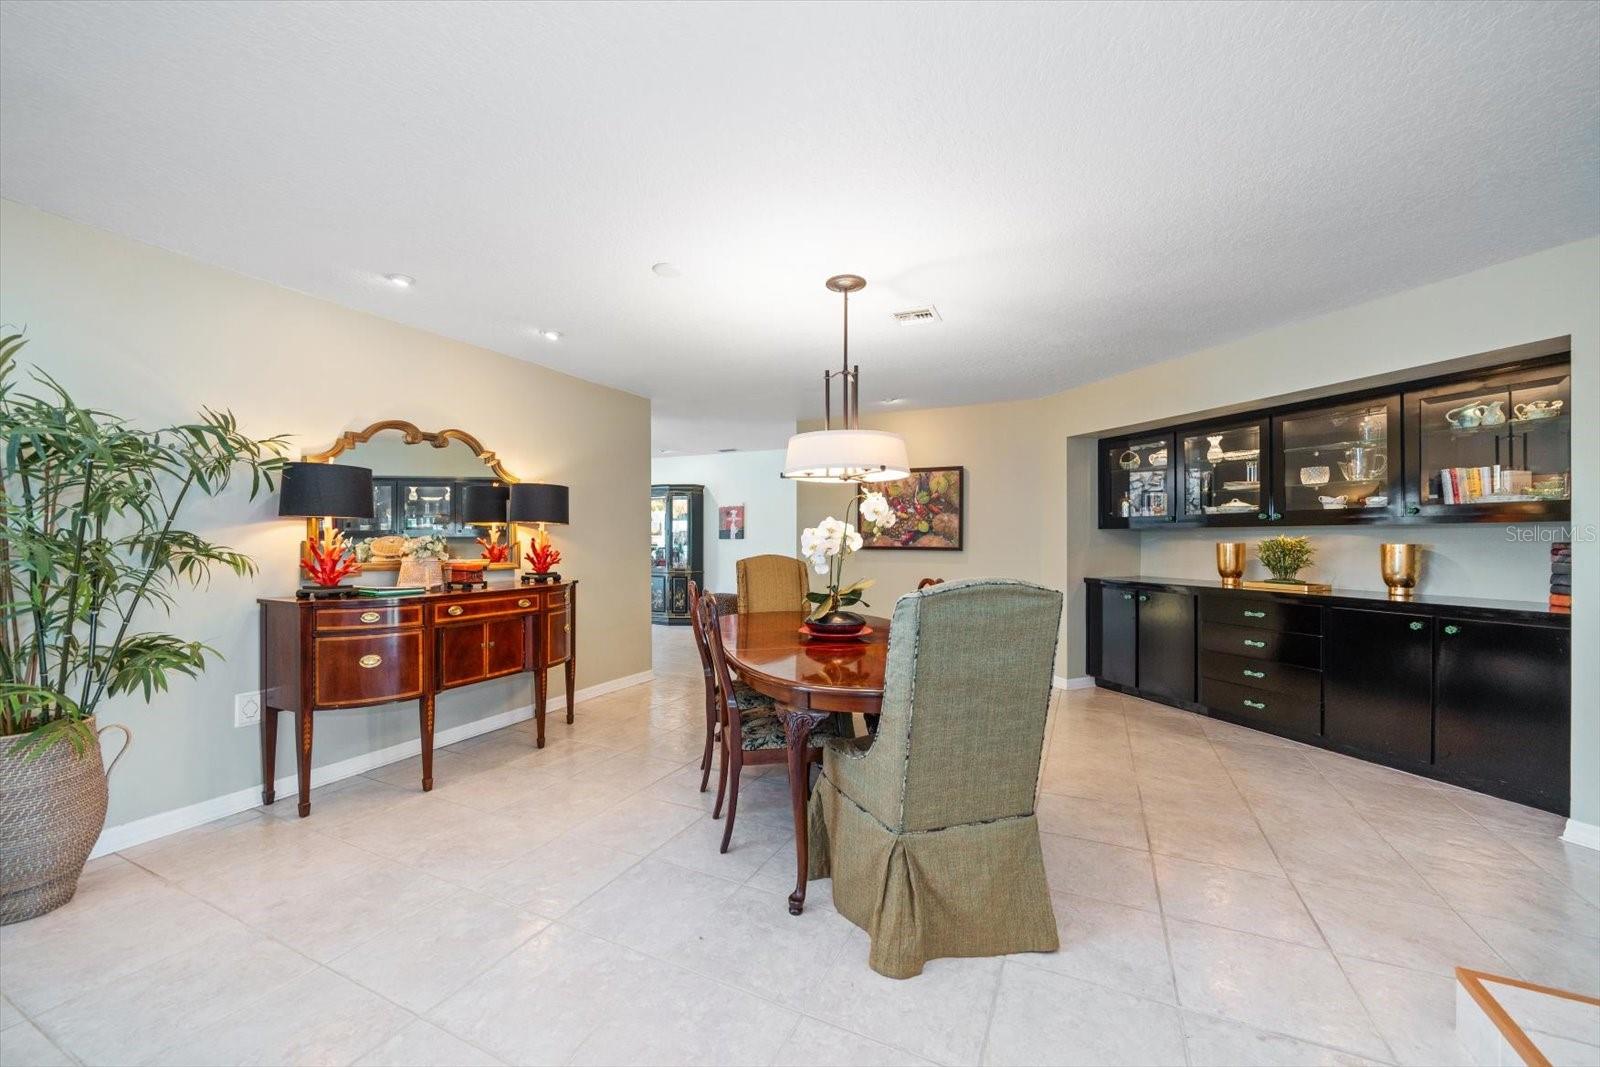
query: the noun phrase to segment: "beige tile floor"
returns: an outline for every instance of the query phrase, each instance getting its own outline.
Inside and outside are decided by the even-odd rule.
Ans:
[[[590,701],[538,751],[521,725],[440,751],[433,794],[419,794],[415,760],[316,790],[312,818],[294,819],[292,803],[250,812],[92,862],[74,902],[42,919],[0,930],[0,1064],[981,1063],[1293,1064],[1458,1062],[1451,969],[1456,963],[1591,993],[1600,992],[1600,855],[1559,843],[1559,818],[1100,690],[1061,693],[1052,719],[1039,809],[1063,949],[1056,954],[932,962],[921,978],[895,983],[867,969],[865,936],[830,909],[828,883],[813,883],[805,916],[786,914],[793,845],[782,770],[747,778],[733,851],[718,855],[709,796],[698,793],[699,676],[686,630],[657,630],[657,681]]]

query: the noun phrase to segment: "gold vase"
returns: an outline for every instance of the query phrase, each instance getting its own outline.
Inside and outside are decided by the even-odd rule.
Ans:
[[[1419,546],[1412,544],[1385,544],[1380,546],[1380,559],[1382,578],[1388,588],[1388,594],[1391,599],[1409,599],[1414,593],[1419,576],[1420,564]]]
[[[1217,568],[1223,585],[1229,587],[1236,587],[1240,585],[1246,563],[1246,544],[1242,542],[1217,542],[1215,547]]]

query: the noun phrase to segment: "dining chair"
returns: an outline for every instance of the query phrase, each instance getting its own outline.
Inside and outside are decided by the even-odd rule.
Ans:
[[[919,974],[929,958],[1053,951],[1059,947],[1034,808],[1062,605],[1060,592],[1010,579],[967,579],[944,583],[901,596],[892,614],[879,728],[870,749],[838,740],[825,746],[822,772],[809,803],[809,878],[831,877],[835,908],[871,935],[870,967],[897,979]]]
[[[798,611],[806,608],[806,597],[809,591],[809,579],[804,562],[795,558],[774,554],[764,554],[737,560],[737,610],[741,613],[785,611]]]
[[[720,738],[719,785],[712,818],[721,817],[725,797],[727,802],[725,827],[719,852],[728,852],[736,818],[740,783],[743,767],[787,763],[787,745],[783,722],[772,701],[732,678],[722,640],[717,602],[704,595],[696,607],[715,675]],[[830,716],[812,731],[807,764],[820,762],[822,747],[828,740],[849,736],[849,717]]]
[[[720,731],[714,671],[699,613],[697,609],[702,596],[712,599],[721,611],[732,611],[736,602],[735,594],[701,593],[695,581],[691,579],[688,583],[691,628],[702,667],[704,687],[705,737],[701,764],[702,776],[700,792],[707,791],[714,748],[720,737]],[[771,705],[771,701],[761,697],[737,680],[734,685],[740,690],[739,699],[748,701],[753,708],[758,698]]]

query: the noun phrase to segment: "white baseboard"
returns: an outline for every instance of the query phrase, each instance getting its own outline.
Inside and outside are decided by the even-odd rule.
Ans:
[[[1568,818],[1565,829],[1561,837],[1562,841],[1594,850],[1600,851],[1600,825],[1582,822]]]
[[[1090,688],[1094,687],[1094,679],[1090,676],[1080,676],[1074,677],[1054,676],[1053,681],[1054,689],[1071,690]]]
[[[235,792],[103,829],[90,858],[115,852],[259,806],[262,795],[259,784]],[[312,784],[314,788],[418,755],[421,750],[420,739],[415,739],[312,769]],[[533,718],[531,704],[436,732],[434,743],[439,748]],[[653,680],[653,669],[576,690],[574,697],[575,704]],[[295,774],[278,778],[273,785],[282,803],[293,803],[299,786]],[[552,704],[559,707],[560,699],[552,699]]]

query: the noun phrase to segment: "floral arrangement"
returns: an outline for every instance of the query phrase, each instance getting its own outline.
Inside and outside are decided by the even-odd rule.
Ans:
[[[301,560],[301,565],[312,582],[317,586],[330,587],[339,585],[343,578],[359,570],[356,554],[347,548],[342,532],[334,531],[325,543],[312,543],[309,548],[310,560]]]
[[[424,561],[449,559],[450,555],[448,544],[442,536],[430,535],[428,536],[406,539],[402,559],[407,560]]]
[[[477,538],[476,542],[482,549],[482,558],[492,563],[500,563],[508,561],[510,556],[510,547],[509,543],[487,540],[483,538]]]
[[[365,563],[370,561],[373,555],[372,538],[365,538],[353,543],[350,547],[355,560],[360,563]]]
[[[895,525],[896,516],[884,495],[878,492],[862,492],[855,495],[847,506],[845,522],[830,516],[816,526],[803,530],[800,539],[801,552],[816,574],[829,576],[826,591],[807,593],[807,601],[816,606],[809,618],[814,620],[862,602],[863,593],[874,584],[872,579],[864,579],[842,587],[842,572],[844,560],[863,546],[863,536],[849,520],[851,507],[856,509],[858,518],[874,535]]]
[[[1308,537],[1280,535],[1261,540],[1257,546],[1257,556],[1277,582],[1293,582],[1298,572],[1310,566],[1316,554]]]

